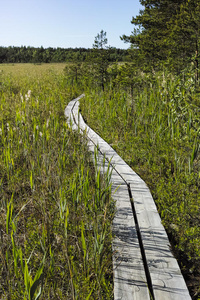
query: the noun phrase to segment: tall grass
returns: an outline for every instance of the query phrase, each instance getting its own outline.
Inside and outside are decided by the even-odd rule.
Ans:
[[[39,66],[29,66],[28,75],[23,73],[17,76],[17,71],[8,71],[8,67],[17,70],[28,66],[2,66],[0,90],[1,103],[0,116],[0,250],[0,299],[112,299],[113,295],[112,270],[112,256],[111,243],[112,239],[111,226],[114,211],[114,207],[110,195],[110,183],[107,177],[103,178],[94,164],[90,155],[83,137],[72,131],[67,125],[64,116],[64,108],[70,100],[77,96],[79,92],[76,87],[71,87],[62,73],[54,70],[51,65],[51,70],[44,70]]]
[[[199,227],[200,187],[200,160],[199,151],[200,139],[199,96],[196,91],[195,84],[190,74],[176,76],[164,71],[156,74],[145,74],[138,71],[135,85],[129,87],[124,85],[117,76],[104,93],[100,90],[91,90],[81,104],[82,113],[87,123],[115,148],[116,150],[126,161],[146,182],[150,188],[156,203],[163,222],[172,242],[174,252],[179,261],[180,265],[190,287],[193,299],[197,299],[200,294],[199,290],[200,282],[200,233]]]

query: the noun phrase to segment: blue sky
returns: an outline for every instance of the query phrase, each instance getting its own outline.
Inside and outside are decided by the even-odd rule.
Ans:
[[[70,47],[74,48],[79,47],[91,48],[95,37],[102,29],[107,32],[108,45],[119,48],[128,48],[130,44],[126,44],[120,40],[120,36],[124,34],[130,34],[134,27],[131,23],[132,16],[139,15],[139,10],[143,8],[140,4],[138,0],[0,0],[0,46],[18,46],[51,47],[62,47],[66,48]]]

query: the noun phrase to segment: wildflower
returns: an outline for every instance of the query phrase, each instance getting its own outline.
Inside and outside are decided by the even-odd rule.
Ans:
[[[46,125],[47,129],[49,125],[49,121],[51,120],[47,119]]]
[[[2,129],[0,127],[0,136],[2,133]]]
[[[30,99],[31,95],[31,89],[30,91],[29,89],[27,94],[25,94],[25,100],[28,101]]]
[[[44,136],[43,135],[42,132],[39,132],[40,137]]]
[[[36,127],[37,131],[39,128],[39,126],[37,124]]]
[[[22,103],[23,101],[23,96],[20,92],[20,96]]]

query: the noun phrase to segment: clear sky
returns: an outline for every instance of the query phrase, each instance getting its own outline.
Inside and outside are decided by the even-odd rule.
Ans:
[[[129,45],[120,40],[120,36],[124,34],[130,35],[134,27],[131,23],[132,16],[139,15],[139,10],[143,8],[140,4],[138,0],[0,0],[0,46],[31,46],[38,47],[43,46],[44,48],[49,47],[62,47],[66,48],[70,47],[74,48],[78,47],[91,48],[95,37],[102,29],[107,32],[108,46],[127,49]]]

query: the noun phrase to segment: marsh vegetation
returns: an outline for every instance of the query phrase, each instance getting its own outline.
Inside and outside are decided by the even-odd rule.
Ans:
[[[0,100],[0,206],[0,299],[7,299],[66,299],[112,299],[113,288],[112,277],[112,238],[111,225],[114,212],[114,205],[110,196],[110,184],[108,176],[102,177],[99,171],[87,149],[87,145],[83,137],[69,128],[64,117],[64,110],[69,101],[78,96],[78,89],[68,83],[63,71],[65,65],[25,65],[1,65]]]

